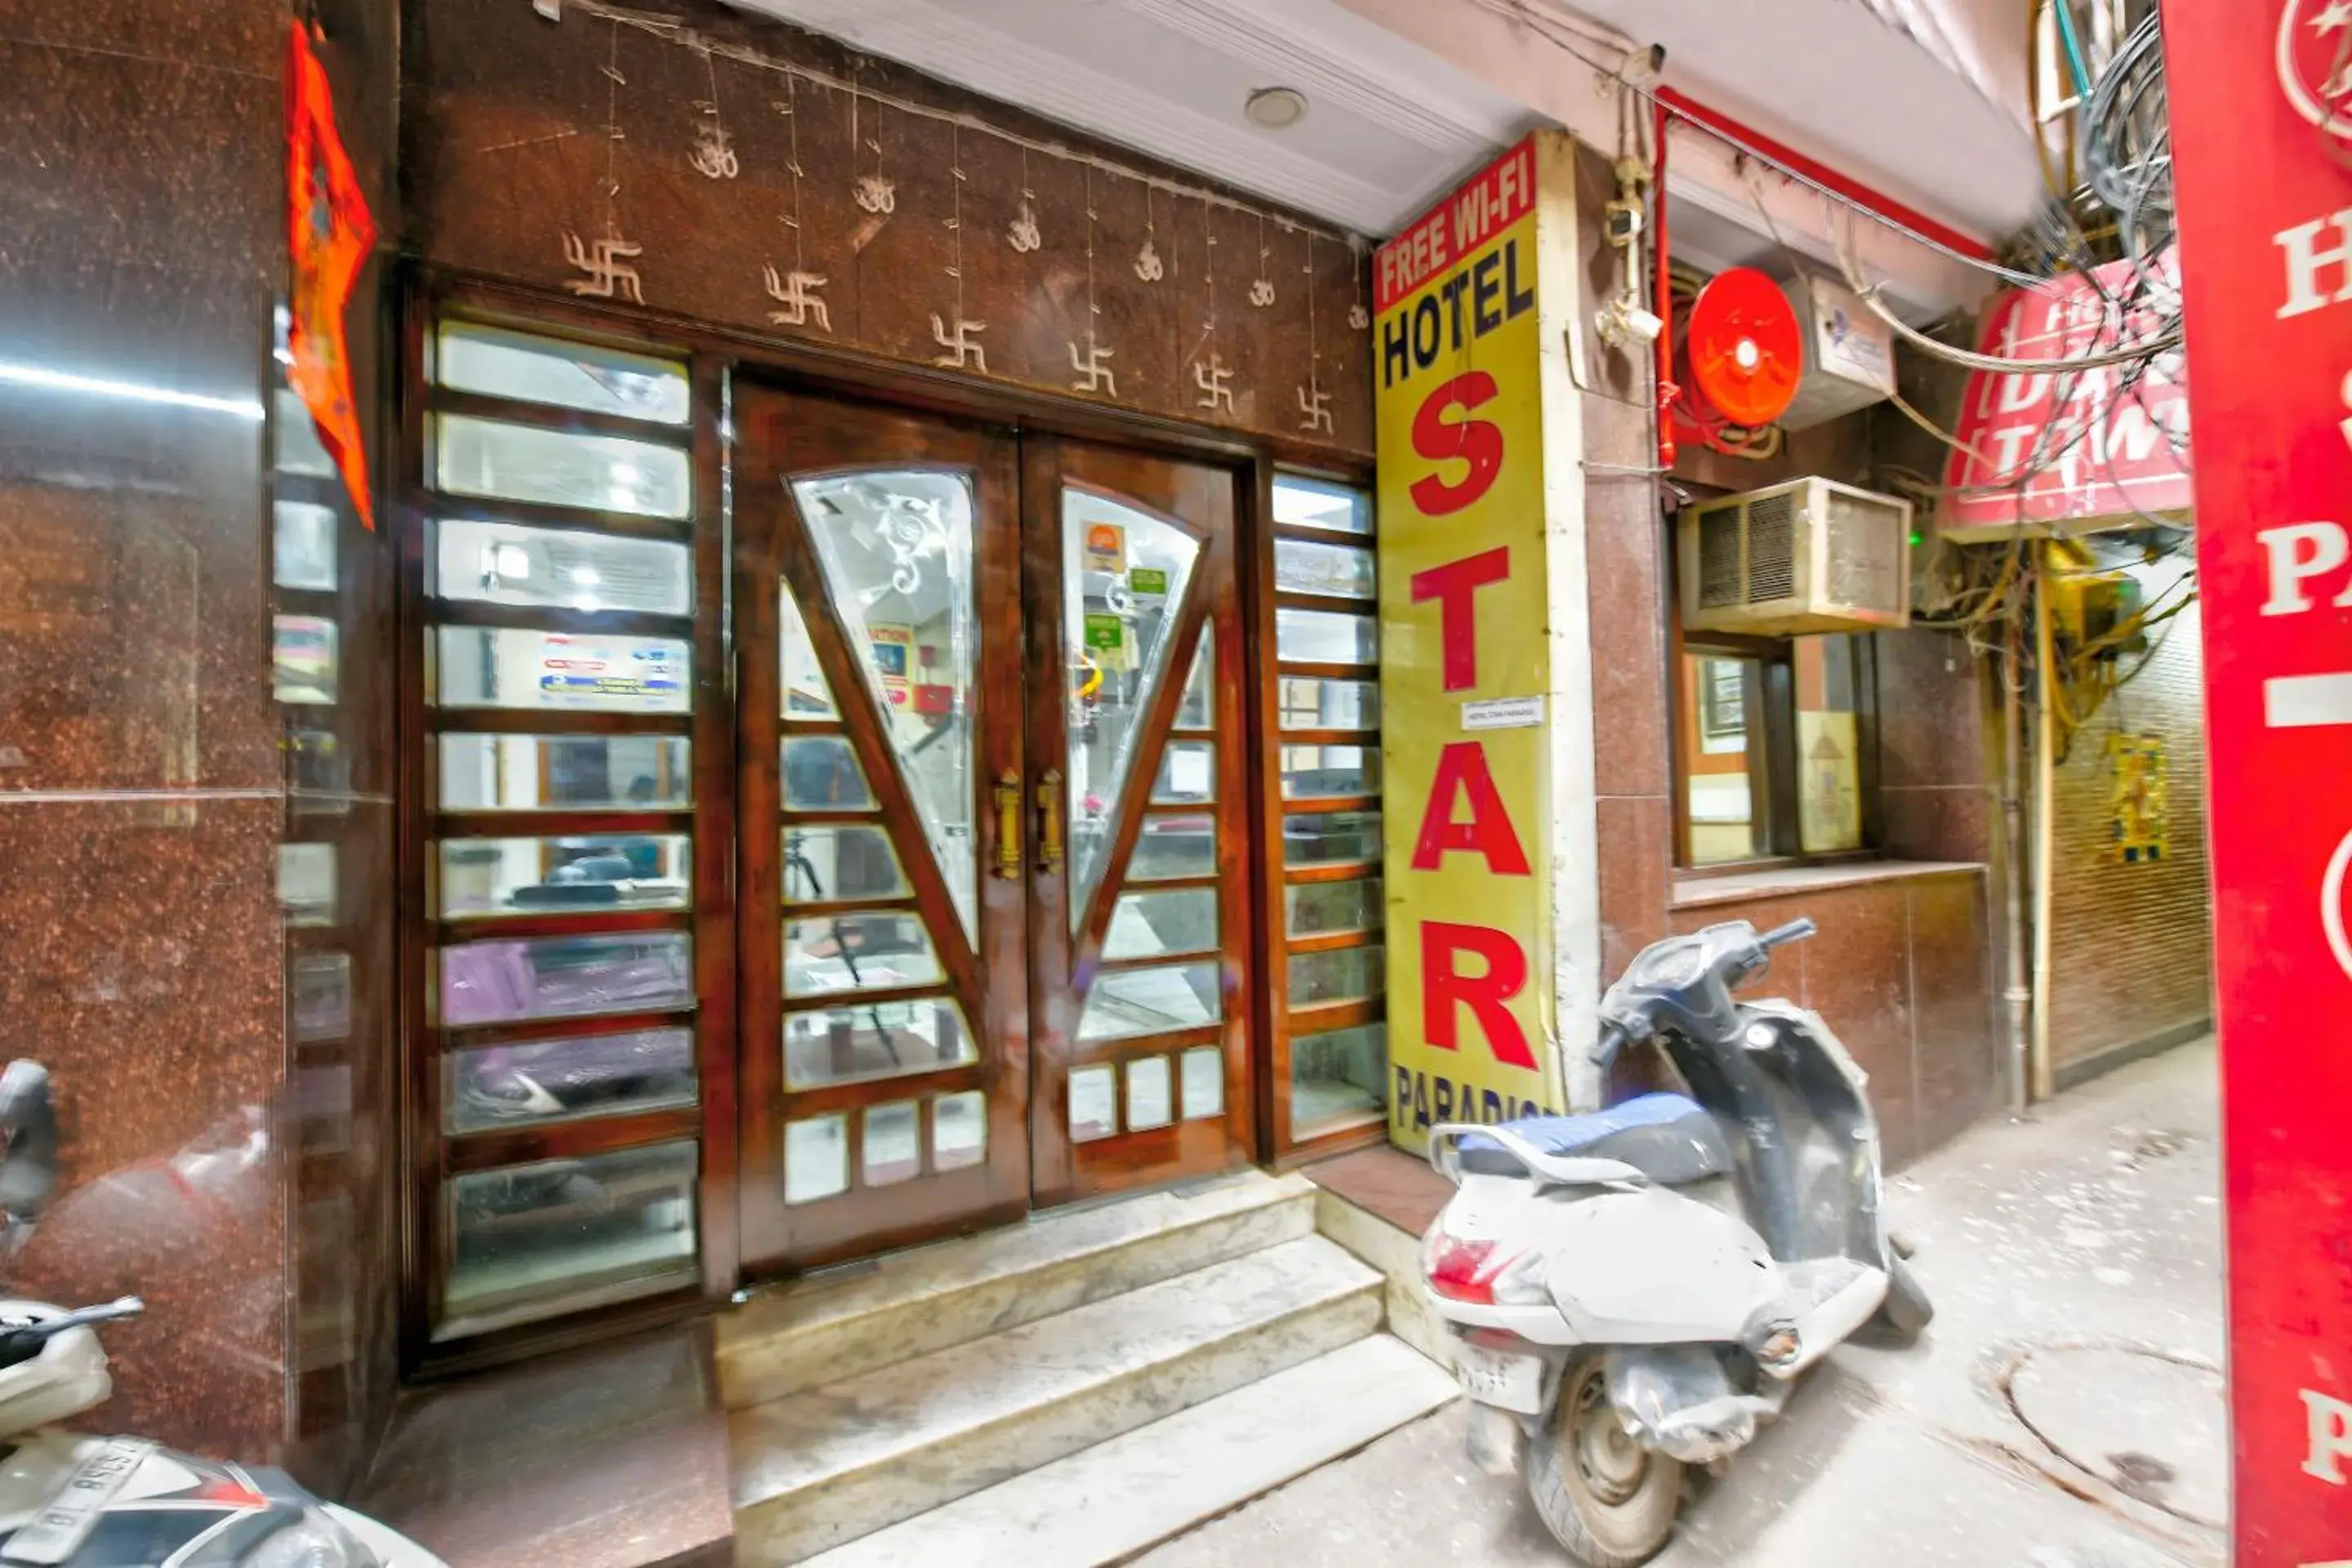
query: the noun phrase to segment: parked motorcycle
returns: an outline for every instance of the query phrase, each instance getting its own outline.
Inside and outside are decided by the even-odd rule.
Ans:
[[[107,1402],[112,1384],[95,1325],[143,1312],[139,1298],[72,1310],[34,1300],[0,1299],[0,1563],[69,1568],[444,1568],[431,1553],[376,1521],[316,1498],[278,1469],[194,1458],[138,1437],[89,1436],[59,1430],[57,1425]],[[216,1215],[192,1184],[205,1173],[166,1168],[153,1184],[120,1173],[102,1179],[108,1202],[77,1215],[76,1200],[100,1184],[79,1189],[51,1208],[58,1131],[47,1072],[35,1063],[18,1060],[0,1075],[0,1257],[15,1260],[38,1230],[49,1240],[85,1222],[120,1221],[126,1214],[187,1228]],[[165,1194],[189,1194],[175,1211]]]
[[[1592,1058],[1605,1069],[1627,1046],[1656,1040],[1690,1092],[1647,1094],[1598,1113],[1432,1129],[1428,1157],[1458,1188],[1423,1241],[1423,1270],[1433,1308],[1454,1333],[1458,1377],[1474,1408],[1473,1455],[1490,1470],[1518,1469],[1548,1528],[1588,1568],[1636,1568],[1666,1544],[1681,1505],[1685,1466],[1719,1469],[1782,1407],[1796,1376],[1867,1325],[1900,1343],[1916,1340],[1933,1310],[1882,1223],[1880,1145],[1863,1073],[1819,1016],[1784,1002],[1738,1003],[1732,991],[1766,972],[1772,948],[1815,933],[1804,918],[1759,936],[1747,921],[1719,924],[1647,947],[1605,995]]]

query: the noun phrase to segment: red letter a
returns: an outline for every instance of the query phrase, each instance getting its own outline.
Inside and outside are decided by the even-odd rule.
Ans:
[[[1529,864],[1491,775],[1481,742],[1465,741],[1446,743],[1441,751],[1412,861],[1413,870],[1438,870],[1444,853],[1460,850],[1481,854],[1493,875],[1528,876]],[[1455,821],[1454,807],[1457,794],[1466,794],[1471,813],[1466,820]]]
[[[1486,1037],[1492,1054],[1499,1063],[1534,1070],[1537,1064],[1519,1024],[1505,1005],[1525,986],[1528,971],[1525,952],[1508,933],[1483,926],[1426,921],[1422,924],[1423,1023],[1424,1041],[1433,1048],[1458,1050],[1455,1004],[1466,1005]],[[1465,975],[1455,968],[1456,953],[1473,952],[1485,961],[1484,973]]]

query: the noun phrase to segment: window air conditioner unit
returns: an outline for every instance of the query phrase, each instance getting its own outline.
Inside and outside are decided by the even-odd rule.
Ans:
[[[1906,626],[1909,621],[1911,503],[1813,476],[1685,508],[1679,517],[1679,571],[1685,630],[1779,635],[1860,631]]]

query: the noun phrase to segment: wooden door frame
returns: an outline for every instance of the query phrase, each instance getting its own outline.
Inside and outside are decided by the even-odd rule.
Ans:
[[[1252,864],[1254,822],[1248,786],[1249,748],[1221,737],[1214,768],[1220,953],[1240,944],[1239,973],[1220,963],[1221,1017],[1187,1038],[1160,1036],[1112,1043],[1095,1057],[1115,1067],[1120,1165],[1084,1172],[1069,1127],[1066,1079],[1081,1052],[1074,1037],[1084,1005],[1083,985],[1100,976],[1099,954],[1195,658],[1204,647],[1211,656],[1212,692],[1241,692],[1244,656],[1238,579],[1248,467],[1177,458],[1135,447],[1038,434],[1024,441],[1022,496],[1032,699],[1032,783],[1067,752],[1066,711],[1063,700],[1064,493],[1072,487],[1140,509],[1201,542],[1201,555],[1168,629],[1169,653],[1160,684],[1150,696],[1116,804],[1100,881],[1073,933],[1066,881],[1032,865],[1033,1197],[1039,1208],[1130,1187],[1200,1175],[1263,1155],[1255,1100],[1259,900]],[[1126,1131],[1125,1064],[1130,1057],[1168,1056],[1214,1042],[1224,1058],[1223,1113],[1212,1122],[1183,1118],[1139,1134]],[[1213,516],[1220,498],[1183,494],[1197,472],[1223,479],[1224,518]],[[1213,1126],[1223,1148],[1210,1170],[1199,1168]],[[1135,465],[1164,466],[1175,483],[1165,489]]]
[[[837,732],[851,741],[939,960],[944,983],[980,1049],[976,1061],[900,1077],[824,1085],[797,1092],[797,1109],[814,1114],[976,1088],[987,1093],[989,1128],[981,1165],[873,1190],[857,1182],[844,1192],[868,1217],[845,1232],[845,1209],[817,1205],[796,1217],[781,1205],[747,1205],[743,1195],[762,1189],[780,1194],[784,1174],[781,1121],[772,1111],[786,1090],[780,1053],[772,1044],[748,1050],[739,1070],[740,1150],[735,1204],[743,1268],[772,1276],[1015,1219],[1029,1207],[1026,1121],[1030,1081],[1024,981],[990,972],[989,937],[1007,937],[1016,956],[1025,937],[1024,881],[995,872],[992,784],[1003,772],[1022,773],[1023,707],[1017,554],[1017,449],[1011,435],[994,426],[779,384],[759,375],[759,395],[782,403],[816,401],[841,412],[854,458],[796,470],[789,447],[758,451],[745,440],[736,516],[746,513],[745,493],[800,471],[848,471],[897,458],[909,467],[970,470],[974,485],[974,633],[982,658],[970,696],[977,938],[970,941],[908,780],[904,778],[794,498],[770,495],[771,526],[735,530],[739,902],[740,1038],[781,1041],[785,995],[751,986],[754,965],[782,953],[784,918],[774,826],[781,821],[775,742],[793,731],[779,724],[778,608],[770,581],[790,589],[808,626],[840,720]],[[925,1197],[962,1200],[946,1218],[920,1213]],[[747,420],[740,399],[731,410],[741,440]]]
[[[873,401],[1040,435],[1127,446],[1174,458],[1231,464],[1241,477],[1235,513],[1244,667],[1273,668],[1272,478],[1278,468],[1370,488],[1373,463],[1307,442],[1221,428],[803,341],[784,341],[638,306],[598,302],[410,258],[390,279],[403,347],[391,395],[400,417],[385,489],[403,530],[397,635],[404,648],[425,634],[412,580],[421,584],[419,508],[425,437],[426,331],[440,313],[691,357],[698,397],[714,387],[724,395],[738,371],[785,389]],[[703,1156],[699,1214],[702,1289],[698,1294],[597,1310],[455,1346],[431,1347],[424,1338],[440,1131],[428,1120],[438,1097],[419,1079],[432,1066],[421,1047],[423,981],[431,932],[421,870],[431,829],[420,773],[424,717],[416,659],[404,658],[399,677],[403,755],[395,881],[399,948],[395,1031],[402,1089],[394,1126],[404,1198],[398,1225],[403,1374],[425,1377],[510,1362],[707,1311],[727,1300],[740,1282],[741,1243],[738,1205],[740,1029],[734,1026],[735,979],[725,984],[728,1029],[709,1029],[698,1048]],[[1288,1163],[1312,1151],[1285,1151],[1276,1144],[1274,1085],[1288,1066],[1279,1056],[1276,986],[1260,983],[1251,1017],[1257,1163]],[[1278,941],[1279,869],[1261,845],[1251,886],[1255,973],[1271,976]],[[716,503],[727,433],[716,424],[696,433],[696,484]],[[696,635],[696,656],[734,679],[731,607],[726,619]],[[736,759],[730,744],[713,778],[697,757],[697,786],[735,809]],[[1248,733],[1267,736],[1269,679],[1250,679],[1240,695]],[[1265,769],[1245,769],[1251,820],[1268,821]],[[707,901],[708,879],[698,892],[698,920],[734,918]],[[697,571],[722,572],[726,556],[697,554]]]

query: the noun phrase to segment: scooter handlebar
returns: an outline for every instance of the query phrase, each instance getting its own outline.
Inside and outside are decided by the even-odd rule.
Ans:
[[[1768,949],[1789,942],[1808,938],[1817,933],[1818,928],[1816,922],[1809,917],[1799,918],[1761,934],[1759,939],[1759,945]]]

